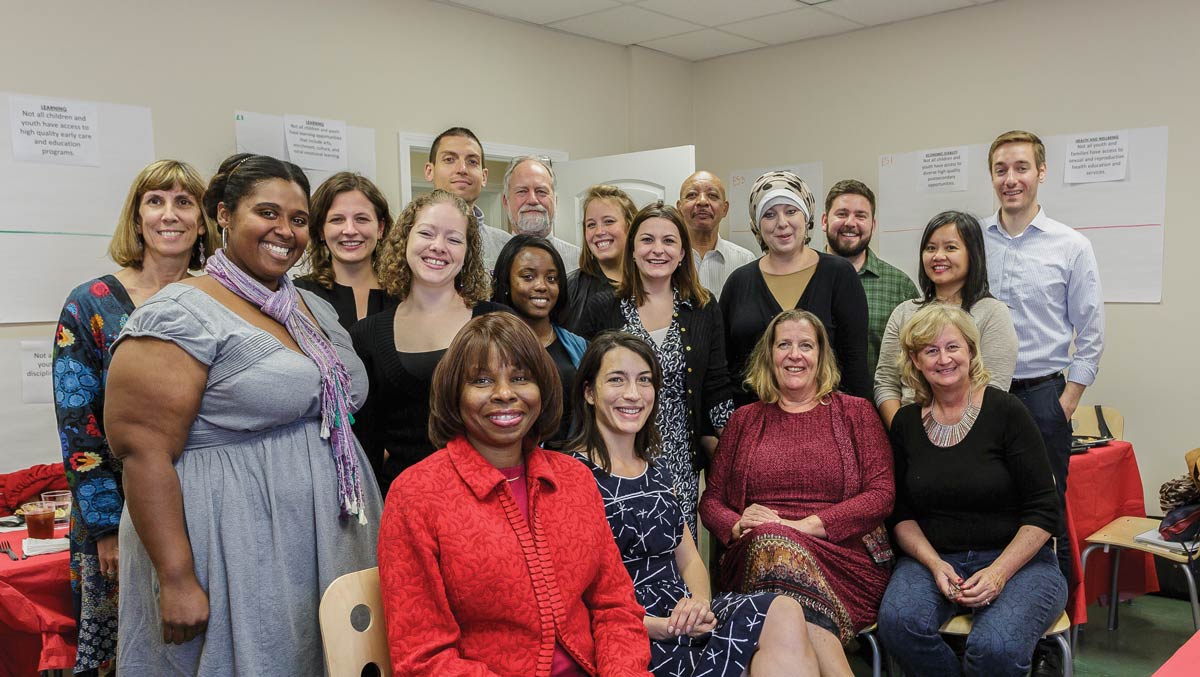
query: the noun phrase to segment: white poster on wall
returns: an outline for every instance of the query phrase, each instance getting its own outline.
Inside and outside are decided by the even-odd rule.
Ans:
[[[23,340],[19,342],[21,357],[22,402],[28,404],[53,403],[52,360],[52,340]]]
[[[236,149],[238,153],[246,152],[266,155],[294,162],[304,168],[313,190],[336,172],[346,170],[358,173],[373,181],[376,177],[375,129],[347,125],[342,134],[345,163],[334,169],[307,168],[292,155],[286,131],[285,116],[242,111],[234,111]],[[316,118],[300,118],[312,120]]]
[[[1090,134],[1075,135],[1067,138],[1064,160],[1065,173],[1064,182],[1070,184],[1075,184],[1124,180],[1126,175],[1128,156],[1128,134],[1125,130]]]
[[[347,126],[345,121],[323,119],[289,114],[284,116],[285,139],[291,161],[303,168],[338,172],[344,170],[348,167],[346,143]]]
[[[959,192],[966,191],[968,186],[968,174],[967,170],[969,154],[967,145],[926,151],[921,152],[919,173],[916,189],[923,192]]]
[[[750,191],[755,181],[763,174],[769,171],[785,170],[793,172],[803,179],[813,193],[815,199],[814,216],[814,226],[811,232],[813,239],[810,245],[817,249],[824,249],[824,238],[820,228],[820,216],[823,210],[824,189],[823,162],[810,162],[740,170],[736,170],[730,174],[727,186],[727,198],[730,204],[728,217],[730,240],[754,252],[759,252],[760,248],[750,226],[749,199]]]
[[[100,165],[100,136],[98,104],[91,102],[13,94],[9,98],[12,153],[15,161],[96,167]]]

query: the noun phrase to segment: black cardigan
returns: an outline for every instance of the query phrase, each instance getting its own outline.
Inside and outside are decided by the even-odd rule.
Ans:
[[[577,330],[581,324],[589,300],[596,295],[613,292],[613,283],[605,277],[598,278],[580,269],[576,269],[567,275],[567,288],[569,296],[569,308],[561,325],[568,330],[578,334]]]
[[[306,277],[293,280],[296,287],[310,291],[331,304],[337,312],[339,324],[347,330],[358,321],[356,305],[353,288],[335,283],[332,289],[327,289],[314,279]],[[395,298],[388,295],[381,289],[372,289],[369,293],[366,317],[395,307],[399,304]]]
[[[823,322],[842,375],[840,391],[873,401],[873,375],[869,373],[867,356],[868,316],[866,295],[854,266],[843,258],[816,251],[819,257],[814,273],[795,307],[810,311]],[[757,342],[771,320],[783,310],[771,293],[759,266],[761,258],[736,269],[726,281],[719,303],[722,311],[728,362],[734,378],[739,385],[744,378],[747,362]],[[739,406],[755,401],[757,397],[749,390],[740,387],[735,398]]]
[[[716,300],[710,298],[708,303],[698,309],[694,303],[680,302],[677,320],[680,326],[687,374],[685,378],[688,411],[691,418],[693,438],[691,442],[693,458],[701,460],[701,467],[707,461],[706,456],[698,451],[699,436],[715,435],[714,426],[708,415],[711,410],[732,398],[734,391],[726,364],[722,316]],[[620,301],[611,289],[591,297],[587,302],[578,333],[589,341],[598,333],[607,329],[622,329],[625,323],[620,308]]]

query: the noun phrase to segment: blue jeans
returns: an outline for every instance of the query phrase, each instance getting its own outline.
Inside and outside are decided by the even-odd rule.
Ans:
[[[1056,538],[1056,553],[1062,573],[1069,581],[1072,577],[1073,566],[1066,526],[1065,511],[1065,496],[1069,466],[1072,435],[1071,425],[1058,401],[1065,387],[1065,378],[1059,377],[1029,388],[1014,388],[1011,393],[1018,398],[1030,412],[1041,434],[1046,450],[1049,463],[1054,477],[1062,513],[1059,531],[1053,534]]]
[[[1051,548],[1043,547],[1007,583],[1000,594],[990,605],[974,609],[973,624],[962,663],[937,631],[952,616],[971,611],[950,601],[942,594],[926,566],[908,557],[900,557],[883,597],[878,618],[878,635],[892,656],[896,658],[906,674],[920,676],[980,675],[989,677],[1006,675],[1025,676],[1031,668],[1031,658],[1038,640],[1064,610],[1067,596],[1067,585]],[[992,563],[1001,554],[1000,549],[941,554],[964,580]]]

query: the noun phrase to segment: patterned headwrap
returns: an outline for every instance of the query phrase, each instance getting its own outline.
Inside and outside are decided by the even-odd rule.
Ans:
[[[813,193],[804,180],[791,171],[770,171],[760,176],[754,183],[750,191],[749,212],[751,219],[751,228],[763,251],[768,250],[759,230],[760,214],[774,204],[784,201],[796,205],[804,212],[806,220],[804,239],[806,246],[811,240],[811,232],[814,226],[815,200]]]

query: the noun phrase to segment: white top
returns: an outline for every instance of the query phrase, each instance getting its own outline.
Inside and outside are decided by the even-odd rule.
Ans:
[[[697,251],[693,248],[693,254],[696,261],[700,284],[711,292],[715,298],[719,297],[729,273],[744,265],[756,260],[760,257],[745,248],[719,237],[714,248],[701,257]]]

